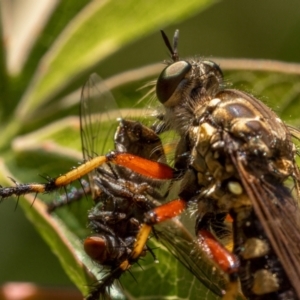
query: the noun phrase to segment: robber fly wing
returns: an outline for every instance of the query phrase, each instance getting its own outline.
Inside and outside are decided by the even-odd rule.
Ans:
[[[296,140],[298,145],[297,144],[298,148],[297,146],[297,153],[299,157],[300,155],[299,147],[300,137],[300,130],[295,127],[291,126],[287,126],[287,128],[289,131],[293,139]]]
[[[254,176],[248,173],[243,163],[242,154],[241,157],[231,157],[236,167],[244,187],[252,203],[255,213],[260,221],[263,228],[267,235],[274,250],[299,298],[300,298],[300,250],[299,246],[300,236],[300,212],[297,201],[293,197],[290,190],[281,184],[272,183],[268,182],[260,176]],[[299,172],[297,165],[295,163],[294,167]]]
[[[80,108],[80,125],[82,149],[84,160],[87,161],[98,155],[105,153],[109,141],[113,141],[112,136],[117,125],[116,119],[121,116],[121,114],[114,98],[101,79],[97,74],[93,73],[84,86],[82,90]],[[93,189],[93,180],[94,172],[89,173],[89,178],[92,191]],[[112,149],[113,145],[110,146]]]
[[[296,146],[296,152],[299,157],[300,157],[299,142],[300,144],[300,130],[296,128],[291,126],[287,126],[288,129],[291,135],[295,142]],[[298,205],[300,208],[300,170],[297,166],[294,171],[294,180],[295,188],[297,195],[298,199]]]

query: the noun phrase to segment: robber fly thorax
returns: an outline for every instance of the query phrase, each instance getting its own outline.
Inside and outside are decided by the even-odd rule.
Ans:
[[[163,71],[157,83],[157,91],[165,86],[166,77],[171,76],[164,73],[180,72],[180,84],[170,96],[157,92],[159,100],[164,104],[166,112],[164,118],[167,128],[176,130],[180,134],[181,138],[175,157],[175,166],[181,167],[183,157],[188,157],[187,164],[197,172],[197,182],[201,191],[195,196],[201,200],[201,207],[204,199],[209,199],[204,211],[227,211],[247,205],[252,205],[241,185],[239,175],[236,171],[230,154],[238,150],[245,153],[243,159],[250,177],[253,169],[256,175],[267,177],[274,182],[284,182],[287,178],[295,173],[295,161],[296,149],[291,140],[291,136],[285,124],[267,107],[261,104],[258,100],[243,92],[222,88],[222,73],[218,65],[210,61],[180,61],[172,64]],[[252,157],[258,159],[257,166],[255,161],[247,160]],[[240,199],[244,193],[244,202]]]

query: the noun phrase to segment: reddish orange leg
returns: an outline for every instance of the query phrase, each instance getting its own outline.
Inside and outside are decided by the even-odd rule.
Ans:
[[[236,299],[238,292],[239,287],[238,284],[238,277],[239,261],[237,257],[232,253],[225,248],[212,234],[212,233],[206,230],[202,229],[198,231],[197,241],[199,245],[206,253],[223,271],[229,275],[230,282],[226,289],[226,293],[223,297],[223,300],[229,300]]]
[[[111,163],[123,166],[143,176],[155,179],[168,180],[174,178],[174,169],[165,164],[143,158],[128,153],[120,152],[111,152],[106,155],[96,157],[88,161],[76,168],[56,178],[50,180],[45,184],[21,184],[15,187],[4,188],[0,189],[0,197],[5,198],[14,194],[18,196],[29,193],[39,193],[50,192],[67,185],[77,180],[106,163]],[[133,253],[129,260],[125,260],[117,269],[125,270],[130,267],[132,260],[138,259],[142,254],[153,225],[174,217],[178,215],[185,209],[186,203],[179,199],[158,207],[148,213],[145,218],[146,222],[142,225],[135,244]],[[102,237],[88,238],[85,242],[85,251],[95,260],[101,262],[103,258],[105,261],[105,252],[107,247]]]
[[[149,212],[145,216],[145,222],[142,226],[137,236],[136,242],[134,246],[134,250],[132,254],[131,259],[135,259],[139,257],[143,250],[148,238],[151,231],[152,225],[159,223],[172,218],[180,214],[184,210],[186,205],[185,201],[178,199],[180,200],[174,200],[158,207]],[[160,179],[166,180],[174,178],[174,170],[167,165],[157,162],[152,161],[129,154],[125,153],[115,154],[113,153],[108,157],[109,161],[127,167],[136,172],[140,174],[151,178]]]
[[[142,226],[137,236],[137,238],[132,256],[133,260],[139,257],[146,243],[150,233],[153,225],[157,224],[170,219],[177,216],[181,214],[186,207],[186,202],[180,199],[176,199],[171,201],[156,208],[150,211],[145,214],[145,222]]]
[[[174,169],[165,164],[149,160],[133,155],[126,153],[117,153],[111,152],[107,157],[108,161],[128,168],[139,174],[150,178],[166,180],[174,178]],[[134,260],[140,257],[151,231],[153,225],[172,218],[180,214],[184,210],[186,205],[185,201],[178,199],[180,200],[174,200],[158,207],[145,214],[145,222],[142,226],[137,236],[136,242],[134,246],[134,250],[130,258]],[[124,261],[120,267],[124,269],[129,268],[131,263],[128,261]]]
[[[118,153],[112,152],[106,156],[108,161],[128,168],[139,174],[152,178],[166,180],[174,178],[174,169],[165,164],[153,161],[143,158],[127,153]]]
[[[65,186],[77,180],[106,163],[114,163],[128,168],[139,174],[152,178],[161,179],[172,179],[173,177],[174,170],[170,167],[168,165],[152,161],[127,153],[121,153],[111,152],[105,156],[98,156],[84,163],[78,167],[56,178],[50,180],[44,184],[35,183],[27,184],[18,184],[17,186],[5,188],[0,188],[0,199],[9,197],[16,194],[18,196],[30,193],[48,193]]]

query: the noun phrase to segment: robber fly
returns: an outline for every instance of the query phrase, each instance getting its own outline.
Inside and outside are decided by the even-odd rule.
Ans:
[[[297,152],[291,136],[300,134],[294,129],[289,129],[274,112],[256,98],[241,91],[224,88],[222,71],[218,65],[211,61],[180,60],[177,51],[178,31],[175,31],[173,48],[164,33],[162,33],[166,44],[172,55],[172,60],[159,76],[156,85],[157,98],[164,105],[165,113],[161,117],[164,130],[175,130],[181,137],[176,150],[175,159],[175,169],[181,170],[183,177],[178,199],[172,201],[154,209],[146,214],[145,223],[139,233],[136,248],[137,254],[153,225],[179,214],[191,203],[197,203],[197,218],[195,229],[199,243],[224,271],[228,273],[230,281],[224,299],[234,299],[238,288],[238,277],[244,294],[249,299],[300,299],[300,250],[299,246],[300,236],[299,220],[300,216],[297,200],[299,193],[299,169],[295,160]],[[232,218],[233,240],[233,251],[231,255],[217,242],[218,232],[212,233],[216,223],[225,220],[227,214]],[[289,180],[293,181],[293,187],[288,187]]]

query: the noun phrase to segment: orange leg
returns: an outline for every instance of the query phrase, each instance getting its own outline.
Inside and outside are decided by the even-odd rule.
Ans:
[[[231,300],[236,299],[239,291],[238,276],[239,264],[239,260],[234,254],[229,251],[214,237],[212,233],[206,230],[202,229],[198,231],[197,238],[198,243],[202,250],[204,250],[209,257],[226,273],[229,275],[229,279],[230,281],[227,287],[226,292],[222,299],[225,300]]]
[[[152,178],[159,179],[164,179],[166,180],[174,178],[174,169],[165,164],[143,158],[127,153],[118,153],[112,152],[106,156],[108,161],[128,168],[139,174]]]
[[[174,177],[174,170],[166,164],[148,160],[128,153],[120,153],[112,152],[105,156],[99,156],[94,158],[64,174],[56,178],[50,180],[44,184],[35,183],[27,184],[18,184],[17,186],[11,187],[0,188],[0,198],[6,198],[14,195],[18,196],[30,193],[38,193],[51,192],[61,187],[63,187],[77,180],[106,163],[114,163],[129,168],[135,172],[150,178],[169,180]]]
[[[224,272],[228,274],[232,274],[237,272],[239,267],[239,261],[237,257],[226,249],[212,234],[212,233],[206,230],[199,230],[198,233],[197,240],[199,245],[206,253]]]
[[[148,238],[151,231],[152,226],[161,222],[168,220],[181,214],[186,207],[186,202],[180,199],[176,199],[157,207],[150,211],[145,214],[145,223],[142,225],[137,237],[134,247],[134,250],[131,258],[135,259],[139,257],[146,243]]]

